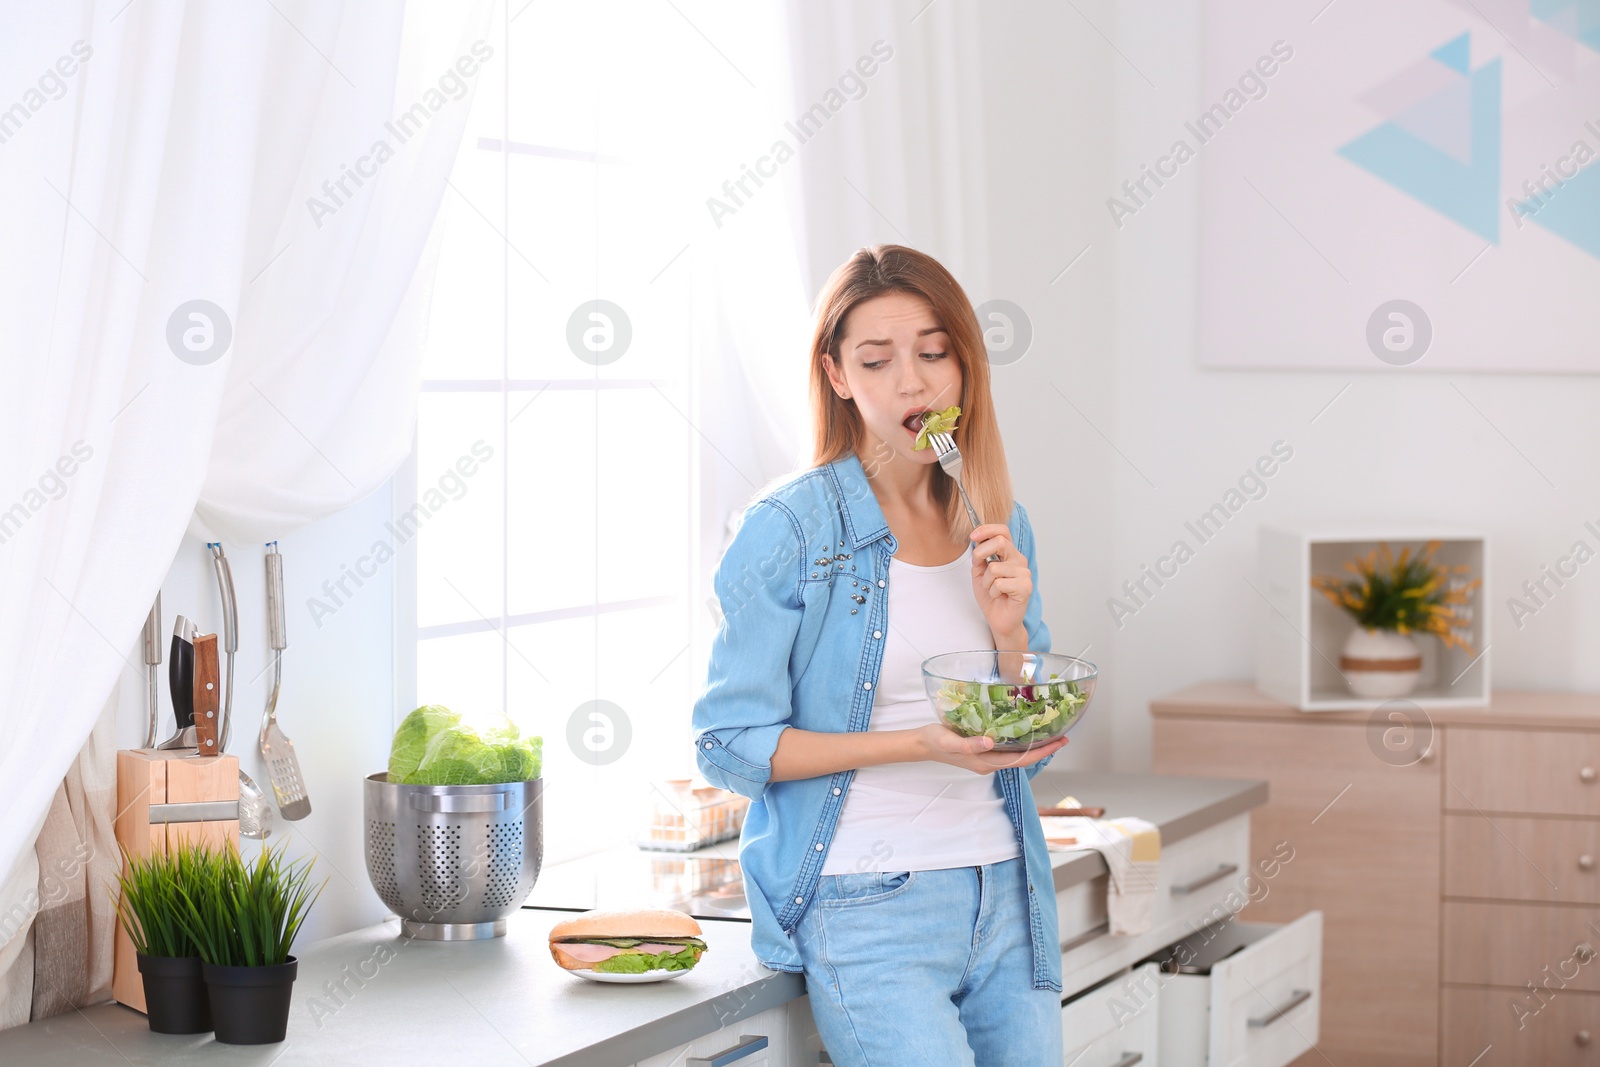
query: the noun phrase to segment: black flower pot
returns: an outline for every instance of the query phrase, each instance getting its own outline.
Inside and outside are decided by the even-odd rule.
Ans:
[[[229,1044],[266,1044],[284,1041],[290,1008],[292,988],[297,972],[297,958],[290,955],[284,964],[269,966],[225,966],[202,963],[202,971],[208,994],[216,1041]]]
[[[136,954],[137,967],[142,977],[149,1028],[152,1032],[171,1034],[189,1034],[209,1032],[212,1028],[210,1004],[199,957],[170,957]]]

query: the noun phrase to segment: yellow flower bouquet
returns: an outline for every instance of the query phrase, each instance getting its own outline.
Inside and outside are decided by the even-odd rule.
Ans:
[[[1356,577],[1314,576],[1311,584],[1337,606],[1349,612],[1363,629],[1435,635],[1446,645],[1476,656],[1469,639],[1472,610],[1468,605],[1471,591],[1482,583],[1480,577],[1468,581],[1460,577],[1470,570],[1469,565],[1445,565],[1432,558],[1441,542],[1432,539],[1413,557],[1408,547],[1395,559],[1385,542],[1362,559],[1347,562],[1344,567]]]

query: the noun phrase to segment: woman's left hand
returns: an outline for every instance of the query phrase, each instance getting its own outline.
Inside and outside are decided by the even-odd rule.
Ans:
[[[1023,630],[1025,613],[1033,588],[1029,562],[1014,544],[1008,526],[992,522],[978,526],[972,533],[973,549],[972,579],[974,595],[997,641]],[[989,555],[999,555],[999,561],[985,562]]]

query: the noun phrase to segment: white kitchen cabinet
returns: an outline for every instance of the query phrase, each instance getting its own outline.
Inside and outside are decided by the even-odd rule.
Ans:
[[[1115,977],[1064,1002],[1062,1008],[1064,1064],[1080,1067],[1159,1067],[1159,997],[1161,976],[1155,964],[1144,964],[1123,977]]]
[[[789,1059],[789,1067],[813,1067],[831,1062],[827,1055],[810,1007],[810,998],[807,994],[787,1004],[788,1016],[787,1044]]]
[[[685,1044],[638,1062],[634,1067],[789,1067],[787,1004],[764,1011]]]
[[[1159,1013],[1160,1055],[1163,1067],[1201,1067],[1206,1064],[1246,1067],[1282,1067],[1312,1047],[1319,1039],[1321,980],[1322,912],[1312,910],[1289,924],[1227,922],[1200,932],[1174,946],[1175,961],[1185,969],[1160,975]]]

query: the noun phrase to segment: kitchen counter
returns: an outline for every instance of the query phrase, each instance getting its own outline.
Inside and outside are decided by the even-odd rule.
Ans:
[[[544,1067],[609,1067],[636,1062],[805,995],[803,976],[762,968],[750,948],[748,915],[738,874],[736,840],[690,853],[648,853],[630,846],[544,869],[527,906],[510,918],[505,939],[446,943],[401,939],[396,919],[304,947],[285,1044],[252,1047],[218,1045],[210,1035],[176,1036],[150,1034],[144,1016],[114,1003],[100,1005],[0,1032],[0,1063],[22,1067],[119,1067],[153,1065],[381,1064],[385,1067],[446,1062]],[[678,979],[639,985],[593,984],[559,969],[548,955],[548,930],[576,909],[675,906],[699,917],[709,949],[696,969]],[[1033,781],[1035,798],[1051,804],[1069,791],[1087,805],[1105,806],[1107,817],[1138,815],[1158,825],[1168,845],[1265,803],[1268,787],[1259,781],[1045,770]],[[1057,892],[1107,874],[1102,856],[1092,851],[1051,854]],[[702,893],[684,872],[715,862],[721,883]],[[663,877],[653,864],[665,858],[676,872]]]
[[[737,838],[689,852],[646,851],[630,845],[611,849],[584,858],[545,867],[528,902],[532,906],[577,910],[644,906],[677,908],[702,919],[750,919],[739,868]],[[1070,793],[1085,805],[1105,807],[1107,817],[1139,816],[1160,827],[1163,843],[1168,845],[1267,802],[1266,782],[1064,770],[1050,768],[1040,772],[1032,783],[1036,802],[1049,806]],[[1055,888],[1058,892],[1109,873],[1103,857],[1093,850],[1051,854]]]
[[[386,1067],[466,1062],[478,1067],[614,1067],[633,1063],[805,994],[803,976],[760,968],[749,946],[749,923],[730,921],[701,923],[708,950],[694,969],[680,978],[634,985],[592,983],[560,969],[549,956],[548,930],[571,913],[525,908],[508,918],[507,937],[473,942],[412,941],[400,938],[396,919],[308,946],[302,954],[285,1043],[260,1046],[221,1045],[209,1035],[151,1034],[144,1015],[117,1004],[103,1004],[0,1032],[0,1063],[12,1067],[152,1067],[223,1064],[253,1067],[341,1064]]]

